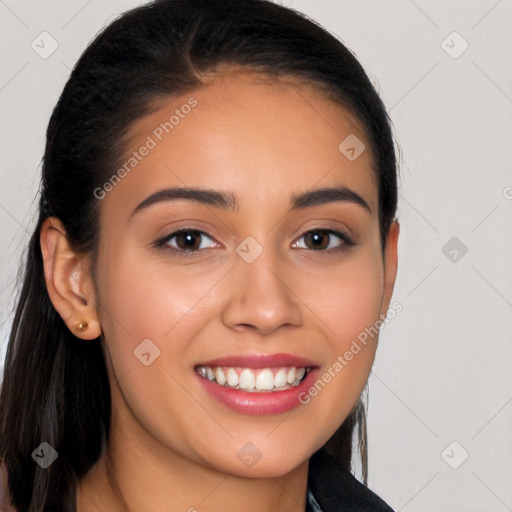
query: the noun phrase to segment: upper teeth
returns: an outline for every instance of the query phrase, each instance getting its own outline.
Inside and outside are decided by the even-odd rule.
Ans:
[[[228,387],[250,391],[259,390],[284,390],[299,384],[306,372],[306,367],[292,367],[272,368],[256,369],[236,367],[218,367],[200,366],[196,368],[199,375],[212,381],[214,380],[220,385]]]

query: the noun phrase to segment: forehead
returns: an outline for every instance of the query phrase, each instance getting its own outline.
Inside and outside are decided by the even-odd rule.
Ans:
[[[206,85],[190,93],[173,98],[163,98],[154,103],[150,114],[136,121],[129,130],[128,156],[150,140],[152,148],[125,181],[130,181],[138,194],[154,192],[157,182],[166,182],[170,185],[203,185],[236,188],[251,190],[252,194],[269,195],[270,184],[281,193],[285,190],[302,192],[306,188],[339,184],[364,190],[369,203],[377,204],[377,185],[373,168],[373,159],[365,133],[363,123],[338,103],[328,98],[313,86],[290,78],[277,80],[259,73],[235,70],[229,70],[211,77],[205,77]],[[349,146],[354,146],[357,152],[365,148],[356,159],[350,159]]]

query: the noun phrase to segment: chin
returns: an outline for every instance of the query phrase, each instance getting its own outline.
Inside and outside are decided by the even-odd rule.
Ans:
[[[316,449],[308,450],[304,447],[300,450],[295,449],[281,445],[275,448],[269,443],[264,447],[260,449],[253,443],[247,442],[242,448],[235,451],[234,456],[226,455],[226,452],[210,459],[210,465],[217,470],[244,478],[261,478],[280,477],[288,474],[294,471],[311,457]]]

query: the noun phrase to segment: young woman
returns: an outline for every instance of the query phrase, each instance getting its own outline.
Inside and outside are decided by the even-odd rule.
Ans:
[[[21,290],[9,342],[0,397],[0,456],[5,466],[5,508],[23,511],[305,511],[391,511],[389,506],[366,486],[365,410],[361,398],[377,350],[378,330],[389,308],[397,270],[397,172],[391,125],[381,100],[358,61],[336,38],[300,13],[264,0],[159,0],[127,12],[103,30],[80,57],[53,112],[47,131],[38,222],[30,242]],[[358,428],[364,484],[351,475],[352,436]]]

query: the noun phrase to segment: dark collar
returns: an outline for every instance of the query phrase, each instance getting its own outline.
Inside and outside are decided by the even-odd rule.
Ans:
[[[358,480],[330,454],[323,447],[312,456],[309,463],[308,486],[309,503],[306,508],[306,512],[393,512],[393,509],[371,490]]]

